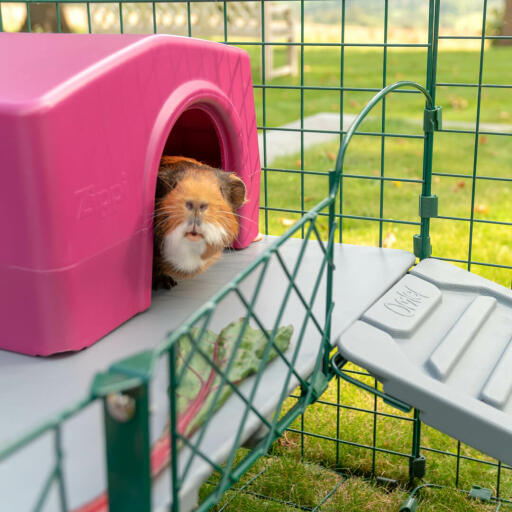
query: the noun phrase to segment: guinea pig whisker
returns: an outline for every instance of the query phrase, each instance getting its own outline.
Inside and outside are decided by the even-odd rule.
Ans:
[[[167,216],[165,217],[164,217],[155,221],[155,227],[160,227],[168,223],[168,221],[173,220],[174,220],[174,217],[172,216]]]
[[[159,219],[163,217],[171,217],[175,216],[178,212],[174,211],[168,211],[164,212],[160,212],[154,215],[154,220]]]
[[[167,215],[173,212],[167,211],[161,211],[159,212],[155,212],[153,216],[155,218],[161,217],[165,215]]]
[[[168,208],[157,211],[155,210],[153,217],[156,218],[164,216],[168,216],[176,213],[180,211],[179,209],[175,208]]]
[[[222,217],[220,218],[216,218],[214,222],[212,223],[214,224],[221,227],[223,229],[227,231],[229,228],[229,224],[227,219],[223,219]]]
[[[234,212],[227,211],[217,210],[217,213],[231,214],[234,215],[239,218],[244,219],[250,222],[254,222],[254,220],[247,217]]]
[[[169,210],[171,211],[164,211],[156,213],[154,216],[155,219],[159,219],[162,217],[166,217],[173,216],[176,212],[173,210]]]
[[[215,217],[214,223],[216,223],[229,231],[231,229],[232,229],[233,218],[226,215],[221,215]]]
[[[156,208],[155,209],[154,211],[157,212],[167,211],[176,210],[180,208],[176,205],[171,205],[169,206],[164,206]]]
[[[159,217],[167,214],[171,212],[167,210],[161,210],[159,211],[155,211],[153,215],[153,217]]]
[[[154,226],[155,229],[159,229],[167,224],[168,218],[164,218],[155,223]]]
[[[236,215],[236,213],[232,211],[216,210],[216,214],[217,213],[232,215]]]

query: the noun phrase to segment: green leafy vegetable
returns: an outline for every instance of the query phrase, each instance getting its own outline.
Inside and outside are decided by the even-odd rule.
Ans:
[[[241,319],[225,327],[218,336],[211,331],[206,331],[199,342],[193,341],[199,338],[200,328],[193,328],[188,336],[184,336],[178,341],[177,370],[178,376],[183,370],[183,364],[187,365],[177,391],[178,421],[177,430],[181,435],[189,436],[205,422],[213,400],[218,396],[212,412],[217,410],[227,399],[232,392],[231,388],[213,366],[211,362],[223,373],[227,380],[237,385],[251,375],[257,373],[263,363],[263,358],[272,333],[267,330],[267,336],[261,329],[253,329],[247,322],[237,349],[234,353],[236,342],[245,324],[245,318]],[[288,348],[294,328],[290,325],[278,328],[274,340],[274,346],[283,352]],[[277,351],[272,346],[266,360],[267,364],[278,355]],[[188,362],[191,351],[193,355]]]

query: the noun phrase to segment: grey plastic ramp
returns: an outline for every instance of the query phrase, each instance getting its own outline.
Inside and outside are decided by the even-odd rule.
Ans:
[[[226,253],[216,265],[194,280],[183,282],[171,290],[154,292],[151,308],[127,322],[93,346],[81,352],[45,358],[36,358],[0,351],[0,445],[17,437],[85,396],[95,373],[106,369],[114,362],[138,352],[157,346],[168,332],[178,326],[217,291],[254,260],[274,242],[276,238],[266,237],[263,241],[252,245],[246,250]],[[415,260],[413,255],[403,251],[344,245],[335,245],[335,268],[334,299],[342,308],[335,321],[332,332],[340,333],[352,323],[383,293],[406,273]],[[66,423],[63,429],[64,465],[69,508],[75,508],[94,498],[106,489],[102,409],[97,402]],[[22,512],[31,510],[53,461],[53,438],[49,435],[0,464],[0,510]],[[233,444],[243,411],[241,400],[232,395],[209,424],[200,447],[217,463],[223,463]],[[270,324],[274,318],[288,282],[275,256],[270,262],[266,279],[255,309],[265,323]],[[255,406],[270,418],[278,403],[287,371],[282,361],[274,360],[267,368],[255,398]],[[151,387],[151,432],[153,441],[160,436],[167,421],[167,372],[164,358]],[[304,263],[297,275],[296,284],[305,297],[309,297],[315,283],[322,252],[317,242],[311,239],[304,254]],[[186,508],[194,505],[199,487],[210,474],[210,466],[196,456],[181,492],[182,505]],[[318,331],[310,326],[295,365],[296,372],[303,378],[311,374],[320,341]],[[214,315],[211,326],[212,330],[219,330],[245,313],[240,302],[232,293]],[[281,324],[294,323],[296,335],[304,315],[304,308],[293,291]],[[163,472],[156,482],[153,496],[155,508],[169,502],[170,496],[168,472]],[[303,241],[291,239],[279,251],[290,270],[296,261]],[[261,429],[261,421],[253,414],[248,417],[240,442],[245,442]],[[318,319],[323,319],[325,312],[325,287],[321,286],[313,310]],[[250,298],[260,274],[256,272],[243,283],[242,292]],[[53,488],[45,512],[57,510],[58,494]],[[255,379],[248,379],[239,386],[243,394],[248,395]],[[180,469],[186,464],[191,452],[185,448],[180,451]],[[286,386],[290,392],[298,383],[294,376]],[[296,340],[294,336],[289,350],[293,350]]]
[[[448,263],[433,259],[426,259],[415,267],[376,302],[338,340],[339,350],[345,358],[365,368],[382,383],[386,392],[420,410],[422,421],[508,464],[512,464],[512,291]]]

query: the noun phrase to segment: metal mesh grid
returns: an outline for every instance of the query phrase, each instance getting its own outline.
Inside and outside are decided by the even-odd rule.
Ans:
[[[214,471],[218,480],[209,494],[205,492],[197,510],[205,511],[220,501],[222,497],[270,447],[285,430],[327,387],[329,382],[330,318],[332,307],[333,235],[325,245],[318,228],[319,213],[332,203],[332,198],[327,198],[304,216],[286,235],[278,239],[246,268],[213,296],[155,348],[135,355],[111,365],[106,372],[96,374],[86,398],[74,404],[55,417],[0,448],[0,463],[18,456],[21,450],[33,449],[42,440],[52,437],[51,460],[35,458],[31,464],[46,468],[32,511],[44,510],[50,506],[62,511],[75,510],[69,507],[64,463],[62,438],[69,421],[94,402],[103,400],[109,489],[107,493],[98,496],[78,510],[106,511],[134,511],[151,510],[151,477],[167,477],[171,510],[178,512],[202,482],[197,473],[208,474]],[[149,383],[166,395],[169,414],[168,427],[151,447],[149,437]],[[215,413],[228,399],[228,391],[238,399],[236,413],[231,409],[232,438],[222,438],[220,423],[211,431]],[[267,365],[273,358],[280,362],[279,375],[269,387],[263,378]],[[155,378],[160,360],[164,361],[168,374],[164,387]],[[304,234],[295,253],[290,254],[288,241],[301,230]],[[305,349],[310,369],[301,374],[297,366]],[[291,390],[298,386],[302,392],[293,403],[286,400]],[[263,290],[273,289],[277,278],[284,288],[263,297]],[[224,443],[223,455],[210,455],[220,441]],[[270,391],[277,398],[269,411],[266,396]],[[244,317],[226,326],[226,318],[233,318],[234,311]],[[250,440],[253,445],[251,450],[239,450],[240,446]],[[249,345],[247,335],[258,339],[258,344]],[[255,420],[262,433],[254,438]],[[288,343],[283,344],[284,331],[289,331]],[[244,382],[248,376],[255,376],[251,382]],[[313,337],[317,340],[316,346],[309,343]],[[58,491],[53,502],[49,496]]]
[[[471,111],[472,119],[462,122],[445,117],[449,122],[437,133],[433,151],[432,188],[440,197],[440,214],[431,224],[433,255],[452,262],[509,286],[512,273],[512,209],[505,209],[493,218],[481,208],[480,195],[492,201],[492,196],[511,197],[512,177],[510,166],[497,173],[487,168],[497,152],[510,149],[512,131],[494,122],[495,108],[486,113],[486,98],[495,93],[498,103],[505,105],[512,86],[512,77],[507,74],[507,53],[492,50],[491,68],[486,67],[490,43],[508,36],[487,35],[488,1],[480,1],[481,35],[433,34],[437,23],[433,18],[436,12],[443,23],[443,2],[438,0],[424,2],[424,38],[419,42],[402,43],[391,36],[393,2],[382,0],[382,40],[378,42],[358,41],[347,36],[347,26],[350,20],[350,5],[344,0],[333,0],[339,11],[339,41],[317,42],[309,40],[306,21],[309,1],[293,0],[300,22],[299,39],[295,42],[265,40],[265,12],[271,2],[258,2],[261,33],[259,39],[245,40],[230,37],[229,13],[231,1],[216,2],[223,16],[222,42],[246,48],[253,58],[258,121],[262,142],[261,162],[262,168],[261,226],[265,233],[282,234],[289,221],[299,219],[315,201],[315,186],[327,191],[328,171],[334,164],[328,146],[320,156],[308,148],[307,139],[313,135],[332,135],[334,147],[346,133],[346,121],[373,95],[400,75],[423,83],[430,73],[432,94],[439,104],[455,113],[462,107]],[[382,102],[381,114],[371,119],[359,130],[346,160],[336,214],[343,224],[336,237],[340,241],[387,246],[396,237],[393,247],[411,249],[411,236],[418,231],[417,198],[424,180],[421,175],[422,155],[418,148],[424,138],[418,123],[404,123],[399,120],[402,110],[422,112],[423,100],[412,90],[401,90]],[[479,481],[492,487],[497,497],[510,494],[511,485],[510,468],[480,455],[457,442],[446,439],[432,441],[428,427],[423,429],[423,443],[419,444],[419,423],[416,416],[396,415],[378,400],[356,393],[343,398],[345,386],[340,379],[314,407],[329,407],[336,419],[336,430],[310,432],[307,427],[308,412],[289,430],[298,436],[301,455],[308,459],[308,444],[323,443],[334,450],[334,459],[327,458],[328,463],[342,469],[350,453],[369,453],[369,464],[360,469],[363,475],[385,476],[390,463],[402,458],[405,462],[387,473],[401,481],[410,477],[409,461],[422,453],[430,460],[441,457],[455,460],[450,480],[434,473],[432,480],[449,485],[468,486],[478,474]],[[478,43],[473,80],[458,80],[449,63],[443,64],[443,45],[455,41],[462,44]],[[299,76],[267,80],[266,47],[275,48],[277,60],[281,51],[291,46],[299,49]],[[351,67],[359,56],[353,50],[373,49],[376,55],[364,54],[369,66],[380,66],[379,82],[356,85]],[[296,134],[299,151],[290,159],[269,159],[270,140],[278,133]],[[308,127],[308,116],[316,111],[322,97],[332,99],[332,110],[341,112],[335,128]],[[185,35],[195,36],[192,20],[194,9],[210,0],[168,2],[139,2],[151,6],[153,33],[159,32],[158,7],[165,4],[181,4],[186,10]],[[387,428],[390,422],[400,422],[409,441],[400,449],[379,446],[379,428]],[[116,32],[126,32],[125,12],[130,3],[85,2],[87,32],[94,32],[93,5],[104,3],[116,7],[119,23]],[[337,65],[329,79],[316,80],[312,70],[319,51],[331,52]],[[367,416],[368,432],[344,432],[344,415],[362,414]],[[458,144],[469,149],[455,168],[445,165],[446,146],[455,149]],[[399,71],[400,51],[417,51],[418,68]],[[451,208],[449,195],[462,188],[466,198],[466,210],[462,213]],[[413,154],[405,170],[394,165],[393,156],[398,149],[405,147]],[[42,2],[54,8],[57,32],[63,28],[63,8],[72,2]],[[274,192],[281,187],[295,188],[293,200],[283,204]],[[290,113],[280,113],[283,95],[292,95],[296,100]],[[32,31],[31,8],[36,3],[24,2],[26,10],[26,30]],[[454,253],[445,241],[455,236],[463,241]],[[500,65],[503,72],[491,81],[485,76]],[[4,28],[2,9],[12,1],[4,0],[0,4],[0,31]],[[365,187],[352,195],[353,183],[362,183]],[[407,207],[398,213],[397,201],[403,201]],[[287,122],[299,118],[298,126],[286,126]],[[499,244],[500,250],[491,252],[484,249]],[[327,213],[323,233],[327,235]]]

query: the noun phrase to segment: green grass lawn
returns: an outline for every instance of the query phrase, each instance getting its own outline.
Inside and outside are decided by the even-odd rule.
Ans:
[[[339,400],[346,408],[340,409],[338,431],[337,426],[337,409],[327,403],[318,403],[309,407],[303,419],[299,418],[290,428],[316,434],[315,437],[288,432],[272,446],[269,456],[259,460],[234,488],[225,494],[222,501],[214,510],[242,511],[246,512],[277,511],[291,512],[295,510],[334,512],[378,511],[397,512],[411,490],[407,487],[408,473],[408,460],[401,456],[376,452],[375,461],[370,446],[410,454],[412,439],[411,422],[407,421],[412,415],[399,412],[379,400],[376,404],[369,394],[341,381]],[[475,484],[492,489],[496,494],[497,470],[495,465],[485,465],[492,459],[465,445],[458,446],[457,441],[427,426],[422,424],[422,453],[427,458],[427,473],[424,481],[447,487],[443,489],[424,489],[420,494],[418,512],[457,511],[496,511],[496,503],[484,503],[468,498],[464,492],[456,490],[456,486],[467,491]],[[500,494],[509,500],[512,493],[512,474],[509,469],[501,468]],[[328,390],[321,398],[322,402],[338,403],[338,385],[333,381]],[[457,460],[454,456],[459,448],[462,457],[472,457],[485,463],[460,459],[459,482],[455,481]],[[373,411],[375,406],[377,411],[395,417],[379,416],[374,426],[374,414],[360,410]],[[201,492],[203,496],[215,489],[211,484],[205,484]],[[336,450],[335,438],[345,441]],[[368,384],[373,385],[373,378],[361,377]],[[214,475],[209,482],[215,483],[220,476]],[[504,503],[502,509],[510,510],[510,506]],[[242,448],[240,457],[246,453]],[[440,454],[447,451],[453,455]]]
[[[418,221],[417,204],[420,185],[399,180],[421,178],[423,140],[389,136],[384,143],[384,176],[398,179],[381,184],[379,180],[344,179],[343,212],[349,215],[413,221]],[[434,172],[461,175],[461,177],[433,176],[433,191],[440,197],[439,214],[444,217],[471,218],[475,148],[475,136],[471,134],[438,133],[435,137]],[[471,261],[512,266],[512,226],[475,222],[472,229],[467,221],[444,219],[432,220],[432,242],[436,256],[468,261],[471,240]],[[474,191],[473,217],[478,220],[510,223],[512,219],[512,181],[485,180],[485,176],[512,179],[512,136],[480,135],[477,159],[477,178]],[[326,196],[327,176],[268,171],[263,184],[261,204],[268,207],[295,210],[309,209]],[[344,223],[344,242],[375,245],[382,241],[398,248],[411,249],[412,237],[418,230],[415,226],[347,219]],[[386,132],[420,135],[424,102],[419,94],[391,94],[386,105]],[[382,52],[346,48],[344,86],[380,88],[382,84]],[[346,158],[345,173],[378,178],[381,171],[381,137],[359,135],[352,142]],[[462,122],[474,127],[476,117],[477,89],[468,87],[439,87],[437,101],[443,108],[443,122]],[[305,48],[305,85],[340,86],[340,50]],[[438,78],[440,82],[474,83],[478,81],[479,56],[477,52],[440,52]],[[267,89],[265,93],[266,126],[278,126],[300,118],[301,105],[300,90]],[[425,82],[425,51],[390,50],[387,63],[387,84],[405,78]],[[512,125],[512,89],[486,88],[482,92],[480,122]],[[483,84],[512,84],[512,67],[505,64],[512,59],[512,48],[490,48],[484,53]],[[340,142],[334,141],[305,151],[303,166],[304,170],[325,173],[332,168]],[[340,112],[340,91],[304,91],[304,116],[320,112]],[[262,228],[273,234],[282,234],[299,215],[264,210],[261,216]],[[473,271],[510,288],[512,271],[472,264]],[[374,93],[370,92],[344,92],[344,112],[357,114]],[[268,163],[273,169],[301,170],[301,154],[294,154]],[[379,104],[361,127],[360,131],[381,132],[381,108]],[[263,124],[263,90],[255,89],[258,123]],[[256,84],[260,75],[258,51],[250,46]],[[296,85],[300,79],[284,77],[274,80],[271,84]]]
[[[381,185],[381,181],[358,178],[345,178],[343,186],[343,213],[347,215],[418,222],[418,197],[422,185],[399,180],[421,178],[423,141],[419,139],[387,138],[385,142],[384,172],[386,177],[397,178]],[[301,189],[304,196],[304,209],[309,209],[326,196],[328,185],[327,175],[304,175],[286,172],[268,172],[266,177],[268,207],[301,211]],[[343,240],[348,243],[367,245],[379,245],[379,240],[395,248],[412,250],[412,235],[420,231],[417,226],[386,222],[345,219],[343,226]],[[512,226],[475,222],[472,231],[472,248],[471,259],[478,262],[512,266]],[[506,182],[480,179],[476,181],[473,214],[476,220],[506,222],[512,222],[512,181]],[[442,133],[437,135],[433,171],[443,173],[472,174],[474,138],[466,135]],[[433,176],[433,192],[439,196],[439,216],[467,219],[471,218],[472,178]],[[470,221],[433,219],[431,229],[432,243],[435,256],[464,260],[469,258]],[[512,178],[512,137],[488,136],[481,138],[479,148],[478,175]],[[381,171],[381,137],[358,136],[353,139],[347,154],[344,172],[353,176],[378,177]],[[304,166],[306,170],[327,173],[333,166],[333,159],[340,144],[335,141],[313,147],[304,154]],[[292,221],[301,215],[277,211],[261,211],[261,223],[263,227],[267,216],[269,234],[282,234]],[[512,277],[511,269],[473,265],[471,270],[510,288]],[[300,169],[300,154],[274,160],[272,167],[279,169]],[[411,133],[411,123],[391,120],[388,124],[389,128],[398,133]],[[381,121],[369,119],[361,128],[365,131],[377,131]],[[261,205],[266,195],[263,189]]]
[[[305,436],[303,444],[300,434],[289,432],[275,443],[269,456],[259,461],[236,487],[240,488],[261,472],[244,493],[228,492],[217,509],[250,512],[307,510],[396,512],[407,495],[408,460],[400,456],[377,452],[374,461],[372,450],[354,444],[361,444],[410,454],[412,439],[411,421],[381,415],[374,427],[374,415],[357,409],[374,410],[374,398],[344,382],[340,387],[340,402],[349,408],[339,409],[339,432],[337,428],[337,407],[320,403],[314,405],[291,427],[313,433],[320,437]],[[473,216],[477,220],[512,223],[512,136],[480,135],[477,162],[477,176],[507,178],[511,181],[477,179],[474,190],[472,177],[475,153],[475,136],[470,134],[436,133],[433,172],[462,175],[457,177],[433,176],[433,192],[439,196],[439,215],[470,219],[474,192]],[[420,179],[422,169],[423,139],[388,137],[355,136],[347,153],[344,172],[357,177],[343,180],[343,214],[417,222],[418,197],[421,185],[400,180]],[[272,168],[291,171],[303,169],[321,174],[267,171],[262,182],[261,204],[268,207],[261,212],[261,229],[278,236],[300,217],[300,212],[311,208],[326,196],[328,188],[327,172],[333,167],[339,140],[315,146],[305,152],[302,164],[300,154],[287,155],[271,163]],[[428,489],[422,491],[418,511],[496,511],[496,504],[485,504],[468,498],[453,487],[468,489],[474,484],[491,488],[495,494],[498,468],[462,458],[456,483],[457,457],[438,453],[444,451],[488,461],[492,459],[423,424],[422,444],[427,461],[426,481],[448,486],[450,490]],[[432,242],[435,256],[468,260],[471,236],[472,261],[501,265],[512,265],[512,226],[475,222],[471,231],[469,221],[436,218],[432,223]],[[344,219],[343,242],[365,245],[379,245],[412,250],[412,235],[420,231],[417,226],[390,222]],[[374,88],[382,87],[382,52],[346,49],[344,86]],[[398,134],[420,134],[423,106],[420,95],[392,94],[387,102],[386,131]],[[305,85],[340,86],[340,50],[305,48]],[[475,123],[478,90],[468,87],[439,87],[437,103],[443,105],[443,120]],[[438,81],[474,83],[478,80],[479,53],[450,51],[439,53]],[[279,126],[300,118],[301,96],[298,90],[269,90],[265,92],[266,126]],[[386,83],[407,79],[425,82],[425,51],[390,50],[388,54]],[[483,89],[481,122],[512,124],[512,89]],[[483,83],[512,84],[512,49],[492,48],[485,53]],[[303,99],[304,116],[320,112],[340,112],[340,91],[305,91]],[[510,288],[512,270],[473,264],[471,270]],[[358,113],[374,92],[345,92],[342,99],[346,113]],[[360,131],[381,132],[381,111],[379,106],[361,127]],[[500,494],[507,499],[512,495],[512,475],[508,469],[501,469]],[[263,125],[263,91],[255,89],[258,124]],[[338,401],[337,383],[333,382],[321,400],[333,403]],[[259,53],[250,47],[255,83],[259,83]],[[409,418],[378,400],[378,411]],[[299,79],[283,77],[271,83],[297,86]],[[385,485],[373,477],[395,479],[399,485]],[[360,177],[380,177],[382,168],[389,182]],[[260,495],[271,496],[281,501],[262,501]],[[276,211],[272,208],[295,210],[299,213]],[[327,235],[327,222],[323,222],[323,233]],[[205,485],[201,492],[211,491],[212,487]],[[330,439],[347,441],[339,444]]]
[[[304,47],[304,86],[363,88],[383,88],[383,51],[346,47],[344,57],[344,77],[342,85],[340,77],[341,51],[333,48]],[[455,51],[440,51],[438,61],[437,81],[443,83],[477,84],[479,75],[479,52]],[[412,80],[424,84],[426,75],[426,50],[390,48],[387,55],[386,72],[386,85],[402,80]],[[449,121],[465,121],[474,123],[477,105],[477,87],[437,87],[437,103],[443,105],[443,119]],[[266,89],[266,126],[278,126],[300,118],[300,90]],[[512,124],[512,93],[511,89],[485,88],[482,95],[481,122]],[[483,65],[482,84],[512,85],[512,68],[508,63],[512,57],[512,49],[504,47],[496,48],[486,49]],[[340,91],[304,90],[304,112],[306,116],[319,112],[340,112]],[[395,93],[388,102],[388,113],[393,117],[422,118],[422,101],[419,96],[406,93]],[[375,93],[362,91],[344,91],[344,112],[357,114]],[[261,84],[261,51],[253,46],[244,46],[252,58],[254,84]],[[259,125],[263,125],[263,91],[258,87],[255,91],[256,111]],[[267,84],[292,86],[300,84],[300,75],[294,78],[289,76],[278,78]],[[283,62],[284,51],[276,50],[276,63]]]
[[[397,512],[411,490],[407,488],[408,472],[408,460],[403,457],[376,452],[375,472],[372,473],[372,450],[345,443],[355,443],[409,454],[412,440],[411,423],[405,420],[412,415],[402,413],[378,401],[376,410],[399,417],[379,416],[374,431],[373,414],[354,410],[358,408],[372,411],[375,405],[373,397],[348,384],[340,384],[340,402],[349,408],[340,409],[338,432],[336,407],[320,402],[308,408],[303,420],[299,419],[291,427],[313,433],[318,437],[304,436],[303,443],[300,434],[288,432],[274,444],[268,457],[259,460],[235,487],[246,492],[228,491],[215,511],[225,510],[255,512],[266,511],[321,510],[325,512],[339,512],[374,511]],[[457,511],[495,511],[496,504],[483,503],[468,498],[465,493],[455,490],[456,457],[423,449],[427,461],[427,474],[424,481],[446,486],[446,489],[425,489],[420,494],[418,512]],[[458,488],[468,490],[475,484],[489,488],[496,492],[497,467],[462,459],[460,465]],[[456,454],[458,448],[455,440],[423,424],[422,429],[422,447]],[[510,498],[512,491],[512,475],[509,469],[502,469],[500,496]],[[460,455],[487,461],[493,460],[466,445],[460,445]],[[339,394],[334,380],[329,389],[322,397],[322,401],[336,403]],[[214,489],[207,483],[201,491],[205,495]],[[336,452],[336,443],[327,437],[344,440]],[[374,384],[372,379],[362,377],[369,384]],[[216,482],[219,477],[214,475],[210,481]],[[270,496],[274,501],[261,500]],[[511,509],[505,503],[501,509]],[[240,450],[241,457],[246,450]]]

